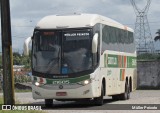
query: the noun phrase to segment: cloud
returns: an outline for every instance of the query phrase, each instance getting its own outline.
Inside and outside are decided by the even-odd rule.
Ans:
[[[136,18],[133,8],[130,2],[130,0],[10,0],[11,12],[12,33],[13,41],[13,48],[16,48],[22,50],[23,44],[25,38],[32,35],[34,28],[38,21],[45,16],[49,15],[60,14],[65,14],[77,12],[80,13],[94,13],[106,16],[115,20],[123,24],[126,24],[134,29],[134,25]],[[160,16],[159,5],[160,1],[156,0],[152,1],[149,12],[148,16],[148,20],[151,21],[159,21]],[[150,25],[152,33],[153,34],[156,32],[159,26],[155,24],[150,24]],[[144,4],[145,0],[136,0],[137,6],[142,7]]]

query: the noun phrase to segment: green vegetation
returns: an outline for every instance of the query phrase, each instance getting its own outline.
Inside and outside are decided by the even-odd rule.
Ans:
[[[31,63],[30,56],[25,56],[20,54],[16,52],[14,52],[13,55],[13,64],[16,65],[24,65],[24,67],[19,69],[21,69],[21,71],[14,71],[14,80],[15,84],[18,83],[24,83],[31,82],[31,76],[27,76],[28,72],[30,72],[31,68],[30,67]],[[30,90],[26,89],[22,89],[22,88],[20,89],[16,87],[15,88],[15,92],[30,92]],[[1,77],[2,73],[2,60],[3,62],[2,57],[2,55],[0,55],[0,78],[3,79],[2,75]],[[0,82],[0,92],[2,92],[2,88],[1,79]]]
[[[27,89],[15,89],[15,92],[18,93],[27,92],[31,92],[33,90]]]
[[[30,56],[25,56],[20,54],[16,52],[14,52],[13,55],[13,65],[24,65],[26,69],[29,69],[30,71],[31,61]],[[2,57],[0,54],[0,69],[2,69]]]
[[[18,93],[27,92],[31,92],[32,91],[30,87],[30,89],[28,88],[20,89],[16,88],[16,85],[14,91],[14,92]],[[0,83],[0,93],[4,92],[2,91],[2,87]]]
[[[24,92],[22,93],[27,92],[31,92],[33,90],[25,89],[16,89],[15,87],[15,92],[17,93],[21,93]],[[0,90],[0,93],[2,93],[2,90]]]
[[[3,99],[4,98],[0,97],[0,104],[3,104]]]
[[[2,56],[0,54],[0,69],[2,69]]]
[[[28,68],[26,69],[30,68],[31,64],[30,66],[31,63],[30,56],[28,56],[20,55],[19,53],[15,52],[13,54],[13,64],[16,65],[25,65],[25,68]]]
[[[156,33],[157,34],[159,35],[154,38],[155,41],[160,40],[160,29],[158,29]]]
[[[137,56],[137,60],[160,60],[160,55],[159,54],[155,54],[145,53],[146,54],[141,54]]]
[[[15,83],[19,83],[17,82],[21,83],[24,83],[31,82],[31,77],[26,75],[17,75],[16,71],[14,74],[14,79]]]
[[[24,65],[24,67],[21,72],[17,71],[14,72],[14,75],[15,83],[19,82],[23,83],[24,82],[31,82],[31,77],[26,75],[28,74],[27,73],[31,71],[31,67],[30,69],[31,65],[31,63],[30,56],[25,56],[20,54],[16,52],[14,52],[13,55],[13,65]],[[0,74],[2,74],[2,70],[1,72],[2,66],[2,57],[0,54]]]

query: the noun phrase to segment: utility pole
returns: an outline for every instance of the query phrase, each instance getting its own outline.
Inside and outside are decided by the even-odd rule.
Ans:
[[[13,71],[13,67],[12,52],[12,48],[11,31],[11,27],[10,10],[10,5],[9,0],[0,0],[1,2],[1,20],[2,36],[2,53],[3,69],[3,87],[4,103],[6,105],[13,105],[15,104],[14,93],[14,88]]]

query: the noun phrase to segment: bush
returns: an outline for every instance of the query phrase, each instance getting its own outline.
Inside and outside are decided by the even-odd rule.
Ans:
[[[22,83],[31,82],[31,76],[23,75],[14,75],[14,77],[15,83],[19,83],[17,82]]]
[[[155,54],[146,53],[142,54],[141,54],[137,56],[137,60],[160,60],[160,55],[159,54]]]

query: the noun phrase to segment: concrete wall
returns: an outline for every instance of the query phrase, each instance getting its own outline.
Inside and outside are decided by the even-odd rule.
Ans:
[[[160,89],[160,61],[138,61],[137,64],[137,78],[138,76],[137,81],[137,89]]]

